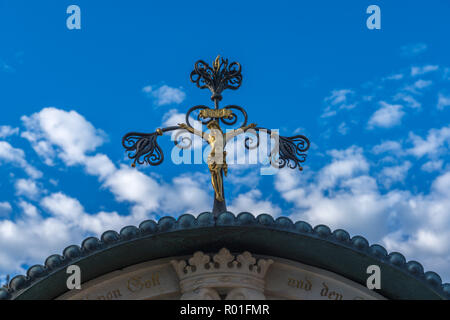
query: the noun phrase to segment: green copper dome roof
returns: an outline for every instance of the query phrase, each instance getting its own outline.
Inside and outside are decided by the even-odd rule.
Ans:
[[[211,212],[203,212],[197,218],[189,214],[182,215],[177,220],[172,217],[162,217],[159,221],[147,220],[141,223],[139,227],[131,226],[124,227],[120,232],[107,231],[102,234],[101,239],[93,237],[86,238],[80,246],[72,245],[64,249],[62,255],[55,254],[48,257],[43,265],[35,265],[29,268],[26,276],[20,275],[11,279],[8,289],[0,287],[0,299],[53,299],[66,292],[66,267],[76,263],[83,271],[81,279],[85,282],[107,273],[138,263],[166,257],[188,255],[196,251],[213,252],[225,247],[232,251],[246,250],[256,254],[278,257],[296,261],[333,272],[365,286],[368,275],[365,271],[369,265],[378,265],[381,270],[381,289],[376,291],[387,298],[396,299],[450,299],[450,283],[443,284],[439,275],[431,271],[425,272],[421,264],[415,261],[407,261],[403,255],[396,252],[388,253],[385,248],[377,244],[369,245],[368,241],[361,236],[350,237],[349,233],[340,229],[332,231],[326,225],[319,225],[313,228],[307,223],[302,221],[294,222],[285,217],[280,217],[275,220],[268,214],[262,214],[256,217],[244,211],[236,216],[229,212],[222,213],[215,219]]]

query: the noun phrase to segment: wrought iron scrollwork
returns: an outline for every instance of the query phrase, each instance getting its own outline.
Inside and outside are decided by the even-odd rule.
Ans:
[[[189,149],[192,145],[193,142],[192,139],[188,134],[191,135],[187,130],[181,129],[175,133],[174,142],[175,146],[176,146],[181,149]]]
[[[287,137],[279,136],[279,148],[278,167],[281,168],[285,167],[287,165],[289,168],[294,169],[298,167],[300,171],[303,170],[301,163],[305,162],[307,156],[305,152],[309,149],[310,145],[308,138],[302,135],[298,135],[291,137]]]
[[[248,130],[247,129],[246,133],[254,134],[256,138],[254,140],[254,138],[250,136],[245,137],[244,141],[244,145],[246,149],[250,150],[258,148],[260,143],[260,137],[259,132],[256,128],[256,131]]]
[[[154,166],[158,165],[162,163],[164,159],[164,155],[160,147],[157,142],[157,136],[161,134],[157,132],[148,134],[144,133],[130,132],[123,137],[122,142],[123,147],[128,151],[128,157],[135,160],[132,165],[134,167],[136,163],[141,164],[146,163],[150,165]]]
[[[190,121],[192,117],[193,118],[198,121],[205,125],[212,120],[216,119],[216,120],[220,119],[221,122],[226,125],[232,125],[236,124],[236,123],[239,118],[239,111],[242,116],[242,121],[239,127],[246,126],[248,121],[248,117],[247,113],[244,108],[236,105],[228,105],[221,109],[211,109],[204,105],[199,105],[192,107],[187,111],[185,119],[187,126],[194,127]],[[202,110],[213,111],[223,111],[223,109],[229,110],[230,114],[229,117],[225,117],[221,116],[217,118],[212,116],[205,118],[201,116]],[[196,115],[193,113],[198,111],[200,112]]]
[[[203,105],[198,105],[191,108],[187,111],[185,120],[187,125],[191,127],[193,127],[193,126],[190,122],[191,113],[195,112],[193,111],[198,111],[206,109],[210,109],[207,106]],[[200,122],[204,125],[205,125],[212,119],[201,120],[200,115],[200,114],[193,118]]]
[[[241,112],[244,118],[242,123],[238,126],[241,127],[245,126],[247,125],[248,117],[247,112],[242,107],[235,105],[228,105],[224,107],[224,109],[233,110],[237,110]],[[222,118],[220,119],[224,124],[229,125],[233,125],[237,122],[238,118],[237,114],[234,112],[231,113],[231,118],[227,119],[226,118]]]
[[[309,140],[303,135],[288,137],[279,136],[278,133],[264,128],[257,128],[255,124],[247,125],[248,115],[244,108],[236,105],[228,105],[219,109],[219,103],[222,99],[222,92],[227,89],[235,90],[239,88],[242,82],[241,65],[236,62],[228,63],[227,59],[221,59],[219,55],[213,62],[212,67],[202,60],[196,61],[194,70],[190,73],[190,80],[202,89],[208,88],[212,94],[211,98],[214,102],[214,109],[204,105],[198,105],[189,109],[186,114],[185,122],[174,126],[158,129],[153,133],[142,133],[132,132],[125,135],[121,141],[130,159],[134,159],[133,165],[146,163],[153,166],[161,164],[165,157],[157,141],[157,136],[170,131],[175,131],[173,138],[175,145],[182,149],[190,148],[193,144],[192,134],[201,137],[202,141],[208,142],[212,148],[208,157],[208,165],[215,194],[213,212],[215,216],[222,212],[227,212],[223,189],[223,177],[227,172],[226,163],[219,163],[214,160],[216,155],[226,155],[224,143],[221,147],[217,143],[219,134],[226,138],[224,142],[246,131],[251,135],[244,138],[245,149],[254,149],[260,147],[260,133],[265,132],[276,141],[270,144],[271,149],[268,155],[272,166],[276,168],[282,168],[286,166],[292,169],[296,168],[303,169],[301,165],[306,159],[306,152],[310,146]],[[192,119],[208,127],[210,133],[205,133],[191,123]],[[240,125],[230,132],[223,132],[220,123],[229,126],[235,126],[239,120]],[[216,151],[216,146],[223,149]]]
[[[274,138],[274,145],[270,152],[269,156],[271,165],[277,168],[283,168],[287,166],[292,169],[299,168],[300,171],[303,170],[301,163],[305,162],[307,156],[306,152],[310,146],[310,141],[305,135],[298,135],[291,137],[280,136],[269,129],[261,128],[255,128],[256,132],[254,134],[256,138],[256,144],[251,137],[246,137],[244,143],[245,149],[254,149],[258,147],[260,142],[260,131],[264,131],[272,137]]]
[[[190,75],[190,80],[198,86],[201,89],[209,88],[212,93],[211,100],[221,100],[221,93],[226,89],[235,90],[239,88],[242,82],[241,65],[237,62],[228,63],[228,59],[221,59],[218,55],[212,67],[202,60],[197,61],[193,70]]]

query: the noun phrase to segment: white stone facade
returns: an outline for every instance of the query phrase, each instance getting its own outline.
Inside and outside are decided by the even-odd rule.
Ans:
[[[224,247],[216,254],[206,254],[199,251],[188,257],[177,257],[155,260],[128,267],[122,270],[113,272],[82,284],[81,290],[72,290],[62,295],[58,299],[110,300],[129,299],[178,299],[201,300],[262,300],[269,299],[324,300],[384,299],[382,296],[354,282],[333,273],[293,261],[275,257],[257,256],[245,251],[241,253],[232,253]]]

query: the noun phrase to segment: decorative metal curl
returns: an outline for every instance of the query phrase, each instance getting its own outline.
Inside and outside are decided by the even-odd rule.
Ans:
[[[246,149],[256,149],[259,145],[260,140],[259,133],[261,129],[268,134],[275,138],[275,143],[269,154],[270,162],[273,167],[281,169],[287,165],[289,168],[294,169],[298,167],[300,171],[303,170],[301,163],[305,162],[307,156],[305,152],[309,149],[310,145],[309,139],[303,135],[298,135],[291,137],[280,136],[276,133],[268,129],[257,127],[255,135],[257,140],[255,145],[249,145],[253,142],[251,138],[247,137],[246,136],[244,144]]]
[[[182,136],[182,134],[191,134],[186,130],[180,129],[175,133],[174,142],[175,146],[176,146],[181,149],[187,149],[191,147],[193,142],[192,143],[192,139],[188,136]]]
[[[251,137],[246,137],[244,141],[244,145],[246,149],[251,150],[258,148],[260,143],[259,131],[255,131],[254,134],[256,138],[256,143],[255,143],[254,143],[254,139]],[[245,132],[248,133],[254,133],[250,130],[249,130]],[[253,145],[252,145],[253,143],[255,144]]]
[[[164,155],[160,147],[157,142],[157,136],[160,135],[158,132],[148,134],[144,133],[130,132],[123,137],[122,142],[123,147],[129,152],[127,156],[131,159],[134,159],[132,166],[135,167],[136,163],[141,164],[145,162],[153,166],[158,165],[162,163],[164,159]]]
[[[242,82],[241,65],[237,62],[228,63],[228,59],[223,59],[219,62],[220,55],[216,59],[212,69],[208,64],[202,60],[197,61],[194,68],[190,75],[190,81],[194,83],[201,89],[209,88],[212,93],[211,99],[220,101],[222,98],[221,93],[226,89],[235,90],[239,88]]]
[[[238,115],[236,112],[232,112],[230,118],[221,117],[219,118],[200,118],[200,113],[196,116],[192,117],[204,125],[205,125],[212,120],[216,119],[220,119],[221,122],[226,125],[235,125],[238,119]],[[243,120],[239,126],[240,127],[246,126],[248,121],[248,115],[244,108],[236,105],[227,105],[222,109],[235,110],[240,112],[243,116]],[[198,105],[193,107],[192,107],[187,111],[185,119],[187,126],[194,127],[190,122],[191,114],[196,111],[206,110],[211,108],[204,105]]]
[[[302,135],[296,135],[298,136],[288,137],[279,136],[279,150],[278,167],[281,168],[285,167],[286,165],[290,168],[294,170],[297,166],[301,172],[303,169],[301,163],[305,162],[307,156],[305,152],[309,149],[310,145],[308,138]],[[271,156],[271,161],[273,158]]]
[[[235,105],[228,105],[223,108],[232,110],[234,109],[240,111],[244,117],[244,121],[238,126],[241,127],[242,127],[247,125],[248,117],[247,112],[242,107]],[[238,118],[238,116],[233,112],[230,119],[222,118],[220,119],[222,123],[226,124],[227,125],[233,125],[237,122]]]
[[[191,113],[197,110],[209,109],[207,106],[203,105],[198,105],[193,107],[192,107],[187,111],[185,120],[187,125],[191,127],[193,127],[189,120]],[[205,125],[212,119],[208,119],[202,120],[200,118],[200,114],[198,114],[196,118],[196,120],[200,122],[204,125]]]

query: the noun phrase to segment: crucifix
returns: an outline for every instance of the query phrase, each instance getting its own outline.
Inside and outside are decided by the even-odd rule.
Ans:
[[[266,133],[276,141],[268,156],[271,165],[276,168],[282,168],[286,166],[292,169],[298,168],[301,172],[302,168],[301,164],[306,160],[306,152],[310,146],[308,138],[303,135],[298,135],[291,137],[283,137],[269,129],[258,127],[255,123],[247,124],[248,119],[247,112],[242,107],[235,105],[228,105],[219,109],[219,103],[222,99],[222,92],[226,89],[237,90],[242,82],[241,65],[237,62],[228,63],[228,59],[224,59],[217,56],[213,63],[212,67],[202,60],[197,61],[193,70],[190,75],[190,80],[201,89],[207,88],[212,92],[211,99],[214,103],[214,109],[204,105],[198,105],[189,109],[186,114],[185,123],[180,123],[176,126],[161,128],[152,133],[130,132],[123,137],[122,144],[128,153],[128,157],[134,160],[131,167],[146,163],[153,166],[161,164],[165,157],[157,141],[157,137],[166,132],[178,130],[177,137],[182,132],[187,132],[199,136],[209,144],[211,150],[208,156],[207,162],[211,177],[211,181],[214,191],[214,198],[213,213],[216,218],[221,212],[227,212],[223,184],[223,176],[227,174],[228,170],[225,147],[229,140],[241,134],[248,132],[255,135],[257,140],[256,147],[259,147],[259,133]],[[194,112],[198,114],[196,118],[201,124],[206,126],[209,132],[196,129],[190,123],[191,116]],[[239,128],[224,133],[219,123],[229,126],[235,125],[238,119],[238,114],[244,116]],[[187,146],[183,146],[175,138],[175,145],[181,148],[190,147],[191,143]],[[244,146],[248,149],[252,149],[248,143],[250,139],[246,138]]]

